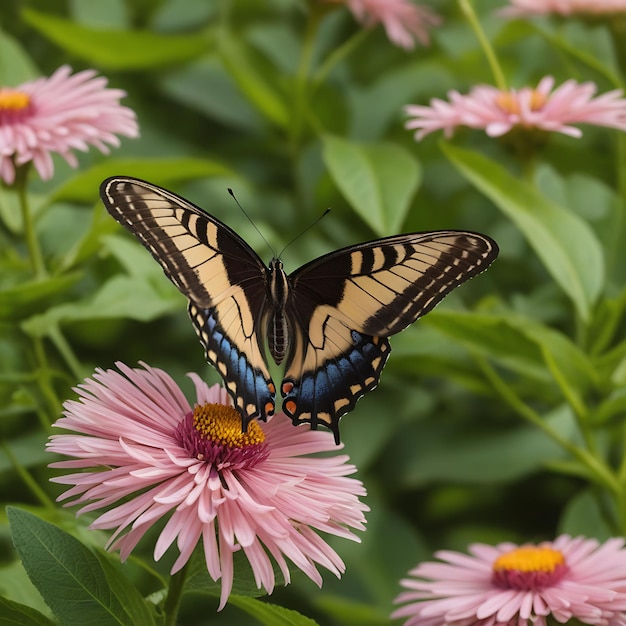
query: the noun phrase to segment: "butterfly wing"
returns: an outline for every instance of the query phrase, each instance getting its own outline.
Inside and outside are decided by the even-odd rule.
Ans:
[[[291,296],[288,314],[295,329],[292,347],[281,389],[284,410],[295,423],[310,422],[314,429],[320,422],[331,429],[338,441],[338,419],[353,409],[358,399],[376,386],[391,348],[386,338],[400,331],[428,312],[453,289],[485,269],[498,255],[498,247],[493,240],[481,234],[463,231],[437,231],[391,237],[341,249],[308,263],[289,276]]]
[[[207,360],[218,370],[242,417],[244,426],[253,418],[265,419],[274,412],[274,386],[265,361],[263,340],[258,331],[265,313],[267,270],[253,250],[229,227],[178,195],[141,180],[127,177],[112,177],[103,182],[100,189],[101,198],[109,213],[121,224],[133,233],[159,263],[168,277],[190,301],[188,310],[195,329],[206,352]]]

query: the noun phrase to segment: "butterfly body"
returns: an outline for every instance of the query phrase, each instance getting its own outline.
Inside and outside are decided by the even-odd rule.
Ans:
[[[439,231],[395,236],[343,248],[308,263],[287,275],[280,259],[272,259],[267,267],[243,239],[220,221],[176,194],[141,180],[127,177],[112,177],[101,184],[101,199],[113,217],[131,231],[159,262],[169,278],[189,300],[188,312],[209,361],[219,371],[246,427],[251,418],[265,420],[276,412],[276,389],[265,358],[266,346],[277,365],[284,364],[284,377],[278,390],[283,398],[282,409],[295,423],[308,422],[315,429],[320,423],[330,428],[339,442],[338,418],[353,409],[358,399],[376,386],[391,349],[388,339],[431,310],[452,289],[484,270],[497,257],[498,249],[494,241],[482,234],[465,231]]]

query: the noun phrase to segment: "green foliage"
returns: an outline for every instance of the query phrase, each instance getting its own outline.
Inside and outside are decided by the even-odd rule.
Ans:
[[[122,102],[136,112],[141,134],[137,141],[122,137],[110,155],[76,144],[77,168],[53,154],[53,180],[41,181],[32,165],[20,169],[15,184],[7,184],[0,169],[0,493],[8,513],[0,512],[0,624],[174,624],[194,624],[373,626],[387,624],[405,572],[440,548],[465,550],[468,542],[536,541],[567,533],[604,539],[626,533],[626,459],[623,436],[626,417],[626,135],[620,129],[586,125],[580,138],[521,125],[497,139],[476,128],[451,128],[416,141],[406,129],[404,107],[502,80],[513,88],[533,87],[548,73],[558,86],[570,79],[594,82],[600,95],[625,83],[626,57],[623,40],[611,19],[504,19],[494,12],[504,1],[472,2],[479,26],[469,24],[459,2],[437,2],[444,22],[431,32],[432,45],[405,51],[392,45],[380,24],[363,29],[341,2],[158,0],[0,2],[0,89],[51,75],[61,65],[94,70],[127,94]],[[274,560],[276,587],[269,603],[243,549],[234,554],[233,592],[224,611],[216,612],[223,580],[212,580],[201,544],[181,572],[169,575],[178,548],[174,546],[155,564],[154,544],[166,521],[153,525],[124,564],[101,549],[112,533],[87,529],[99,506],[77,518],[61,515],[54,500],[66,489],[48,479],[81,470],[55,467],[44,445],[73,390],[94,368],[141,361],[168,371],[188,391],[184,373],[198,370],[204,379],[220,379],[209,369],[185,312],[186,302],[151,256],[112,220],[97,197],[101,180],[114,175],[138,177],[173,190],[227,223],[265,258],[264,236],[277,251],[306,229],[330,206],[333,212],[284,251],[285,267],[294,268],[336,248],[402,232],[458,228],[487,233],[498,242],[501,254],[490,270],[454,292],[432,313],[390,340],[393,351],[375,393],[367,394],[341,423],[342,441],[368,491],[368,527],[358,543],[324,536],[346,565],[340,581],[323,569],[320,589],[291,562],[289,579]],[[230,186],[255,226],[251,225],[226,192]],[[489,61],[479,35],[483,34],[499,68]]]

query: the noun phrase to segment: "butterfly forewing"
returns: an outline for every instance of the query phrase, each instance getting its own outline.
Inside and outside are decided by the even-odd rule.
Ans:
[[[429,311],[453,289],[485,269],[497,257],[498,246],[487,236],[464,231],[439,231],[392,237],[342,249],[320,258],[300,268],[289,277],[292,297],[288,314],[300,331],[288,362],[281,390],[284,397],[283,408],[295,422],[327,423],[338,439],[338,418],[351,410],[362,395],[376,386],[390,350],[386,337],[397,333]]]
[[[255,416],[264,419],[274,411],[274,387],[265,361],[263,336],[257,332],[258,321],[263,318],[266,305],[266,268],[253,250],[229,227],[179,196],[141,180],[123,177],[106,179],[101,186],[101,197],[110,214],[135,235],[161,265],[169,278],[190,301],[189,315],[206,353],[207,359],[219,371],[245,423]]]
[[[398,332],[428,312],[453,289],[485,269],[497,257],[498,249],[493,240],[483,235],[466,231],[435,231],[391,237],[341,249],[305,265],[290,276],[294,292],[310,294],[310,299],[324,306],[333,305],[341,317],[351,321],[351,327],[366,334],[390,336]]]

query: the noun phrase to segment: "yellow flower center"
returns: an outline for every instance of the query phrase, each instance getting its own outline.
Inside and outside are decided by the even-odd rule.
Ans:
[[[0,88],[0,111],[4,110],[7,111],[19,111],[27,108],[31,101],[30,97],[28,94],[15,90],[7,88]]]
[[[265,439],[265,434],[255,419],[249,423],[246,433],[242,431],[242,423],[240,414],[234,407],[222,404],[204,404],[195,406],[193,412],[193,426],[202,438],[230,448],[245,448],[263,443]]]
[[[509,92],[502,92],[497,95],[496,100],[497,106],[507,113],[514,114],[520,114],[520,110],[519,101],[517,96]],[[543,93],[533,90],[530,96],[530,107],[532,111],[538,111],[544,106],[547,100],[546,96]]]
[[[498,587],[508,589],[520,589],[527,590],[551,587],[559,582],[567,570],[566,562],[563,553],[547,546],[535,546],[529,545],[519,547],[501,555],[494,561],[492,568],[492,583]]]
[[[493,571],[514,570],[520,572],[543,572],[550,573],[554,572],[557,567],[565,564],[565,560],[563,554],[559,551],[547,547],[527,546],[522,546],[499,556],[493,564]]]

